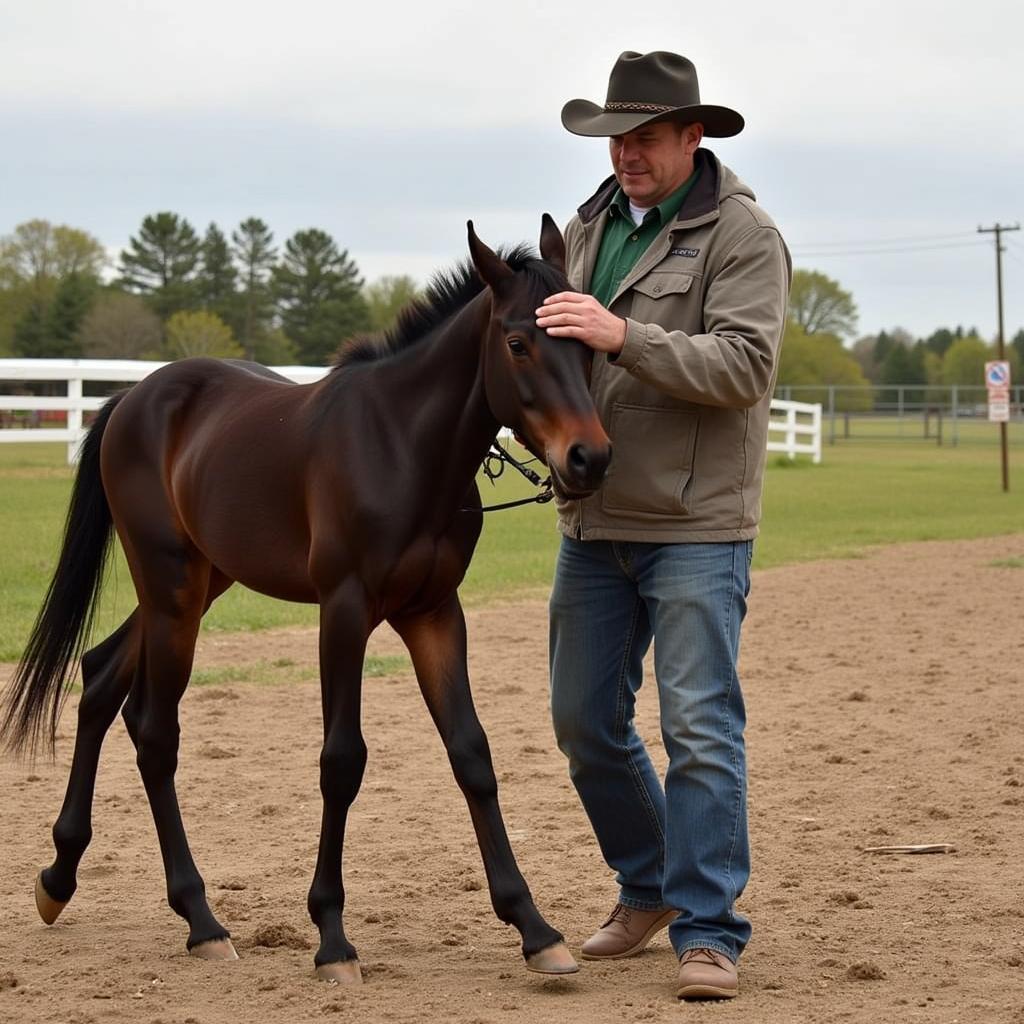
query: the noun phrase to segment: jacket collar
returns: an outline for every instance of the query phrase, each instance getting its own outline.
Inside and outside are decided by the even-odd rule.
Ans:
[[[710,214],[717,214],[721,181],[721,164],[710,150],[698,148],[695,155],[695,165],[701,169],[701,174],[684,201],[673,223],[680,224],[700,218],[705,218]],[[594,194],[579,207],[578,212],[583,224],[589,224],[610,206],[618,190],[618,183],[613,174],[603,181]]]

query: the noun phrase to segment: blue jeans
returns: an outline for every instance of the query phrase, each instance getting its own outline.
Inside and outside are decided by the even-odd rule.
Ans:
[[[736,669],[741,623],[746,611],[752,542],[670,544],[562,539],[551,599],[550,636],[552,714],[558,746],[569,759],[570,774],[608,864],[616,871],[623,905],[644,910],[672,907],[680,912],[668,931],[677,956],[692,947],[710,947],[736,960],[750,938],[750,923],[733,908],[749,877],[750,861],[746,816],[745,711]],[[653,637],[662,734],[669,762],[663,788],[634,725],[635,696],[642,682],[642,662]]]

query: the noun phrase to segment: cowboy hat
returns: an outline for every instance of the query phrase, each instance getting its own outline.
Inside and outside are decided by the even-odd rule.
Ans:
[[[563,108],[561,115],[563,126],[572,133],[584,136],[616,136],[630,132],[649,122],[671,120],[702,123],[707,137],[727,137],[739,134],[745,122],[738,112],[723,106],[701,104],[696,69],[690,60],[674,53],[659,51],[644,54],[627,50],[619,56],[610,75],[606,101],[603,107],[583,99],[570,100]]]

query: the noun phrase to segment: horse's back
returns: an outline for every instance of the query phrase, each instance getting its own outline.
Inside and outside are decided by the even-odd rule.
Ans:
[[[279,388],[283,385],[291,389],[299,387],[294,381],[261,364],[252,361],[237,359],[220,359],[202,356],[197,356],[174,361],[159,368],[139,382],[132,390],[150,393],[169,392],[180,393],[184,391],[197,392],[212,388],[234,390],[240,392],[250,390],[257,393],[269,387]]]
[[[259,377],[287,384],[296,383],[273,369],[251,360],[231,359],[221,360],[223,364],[244,370]]]
[[[237,360],[221,360],[205,357],[193,357],[170,363],[154,371],[128,391],[111,418],[108,433],[113,439],[128,432],[140,446],[154,452],[160,441],[169,442],[172,434],[189,424],[189,430],[195,430],[203,419],[214,423],[220,416],[260,415],[260,409],[267,403],[296,403],[306,389],[260,364]]]

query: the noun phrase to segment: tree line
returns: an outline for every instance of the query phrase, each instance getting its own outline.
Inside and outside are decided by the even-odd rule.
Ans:
[[[939,327],[926,337],[917,337],[900,327],[856,337],[858,313],[852,294],[842,288],[838,282],[819,272],[799,269],[794,272],[777,385],[821,389],[800,392],[800,400],[821,401],[829,384],[839,387],[900,385],[907,388],[906,401],[925,401],[926,386],[984,386],[984,362],[997,358],[996,342],[984,340],[975,327]],[[1011,362],[1011,379],[1019,384],[1024,363],[1024,329],[1019,329],[1005,344],[1006,358]],[[859,393],[851,390],[838,393],[837,408],[853,411],[872,407],[873,399],[868,390]]]
[[[174,359],[190,355],[249,358],[268,364],[329,364],[343,340],[358,333],[389,328],[401,306],[417,294],[416,282],[406,275],[385,277],[367,285],[352,258],[328,233],[316,227],[297,231],[279,247],[268,224],[254,216],[243,221],[228,236],[213,222],[201,236],[186,218],[168,211],[147,216],[117,259],[114,276],[110,279],[107,253],[98,239],[80,229],[36,219],[17,226],[11,235],[0,239],[0,356]]]
[[[99,240],[83,230],[38,219],[21,224],[0,241],[0,356],[172,359],[190,355],[251,358],[269,365],[330,363],[343,339],[362,332],[388,329],[402,305],[418,294],[416,284],[409,276],[390,276],[366,285],[352,257],[326,232],[316,227],[297,231],[279,247],[268,224],[254,216],[242,221],[228,236],[213,222],[201,236],[185,218],[171,211],[148,215],[119,256],[110,280],[107,253]],[[778,378],[779,386],[818,387],[860,385],[981,385],[984,361],[995,357],[995,347],[973,329],[941,327],[921,339],[898,327],[856,338],[858,312],[853,297],[838,282],[816,271],[798,269],[794,274]],[[1024,360],[1024,329],[1017,331],[1007,346],[1013,381],[1020,381]],[[870,406],[871,396],[846,392],[841,400],[849,408]]]

